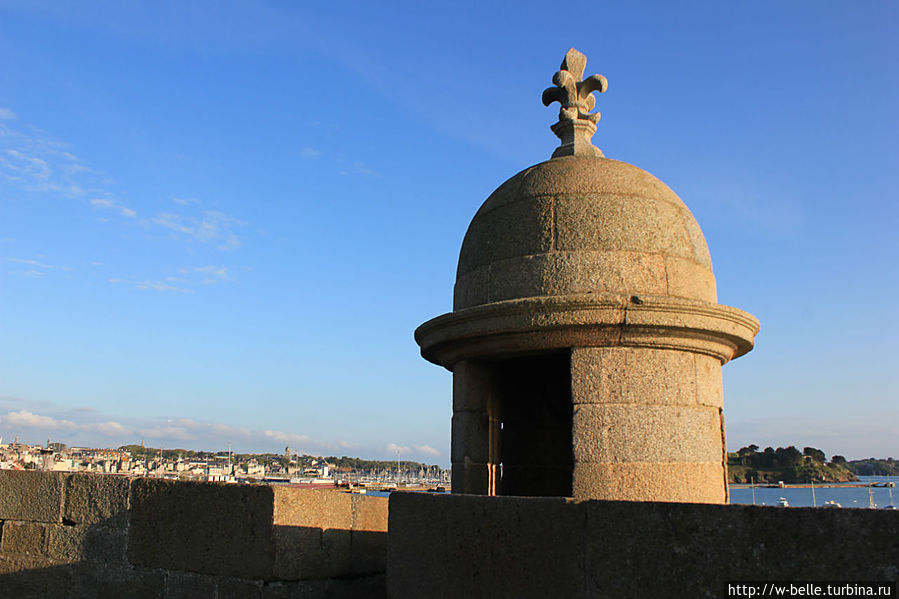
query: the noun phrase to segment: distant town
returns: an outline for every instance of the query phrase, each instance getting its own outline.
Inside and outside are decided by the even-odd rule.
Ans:
[[[422,487],[442,490],[449,485],[450,471],[439,466],[398,459],[391,461],[364,460],[359,458],[299,454],[286,447],[283,454],[238,454],[230,451],[208,452],[179,449],[148,448],[143,445],[125,445],[114,449],[69,446],[64,443],[47,441],[44,445],[31,445],[15,441],[4,444],[0,437],[0,469],[80,472],[214,482],[283,484],[314,488],[346,488],[359,492],[367,490],[390,490],[402,487]]]

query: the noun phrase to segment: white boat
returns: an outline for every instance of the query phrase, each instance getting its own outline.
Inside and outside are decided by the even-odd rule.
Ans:
[[[823,505],[820,507],[825,508],[840,508],[843,506],[842,505],[832,500],[828,500],[830,501],[825,501]]]
[[[778,501],[778,506],[783,507],[789,507],[789,503],[785,497],[780,497]]]

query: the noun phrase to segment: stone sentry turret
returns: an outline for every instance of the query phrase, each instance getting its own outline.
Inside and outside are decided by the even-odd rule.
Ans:
[[[452,486],[453,493],[537,496],[566,496],[575,498],[722,503],[728,501],[721,366],[751,350],[760,323],[747,312],[717,304],[715,281],[706,241],[691,212],[672,190],[652,175],[632,165],[606,158],[591,142],[598,120],[593,93],[607,91],[606,78],[595,75],[583,80],[586,56],[571,48],[542,98],[544,103],[560,102],[559,121],[551,127],[562,143],[549,160],[519,172],[492,193],[473,218],[463,242],[458,264],[453,311],[422,324],[414,333],[424,358],[453,371]]]

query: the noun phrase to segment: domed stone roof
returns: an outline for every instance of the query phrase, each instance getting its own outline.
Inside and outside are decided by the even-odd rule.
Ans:
[[[594,155],[559,156],[526,169],[505,182],[484,202],[469,226],[460,252],[454,296],[454,310],[519,298],[591,294],[612,294],[667,296],[716,303],[716,289],[708,247],[699,226],[684,202],[658,178],[630,164]]]

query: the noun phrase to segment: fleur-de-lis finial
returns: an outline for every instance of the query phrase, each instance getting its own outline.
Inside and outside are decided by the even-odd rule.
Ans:
[[[542,101],[547,106],[556,101],[560,102],[559,121],[550,127],[562,143],[553,153],[552,157],[572,155],[603,156],[602,152],[592,144],[591,139],[596,130],[596,124],[600,118],[600,112],[590,113],[596,102],[593,92],[605,92],[609,86],[606,78],[601,75],[593,75],[582,81],[586,63],[586,56],[572,47],[567,52],[559,70],[553,77],[552,81],[555,87],[550,87],[543,92]]]

